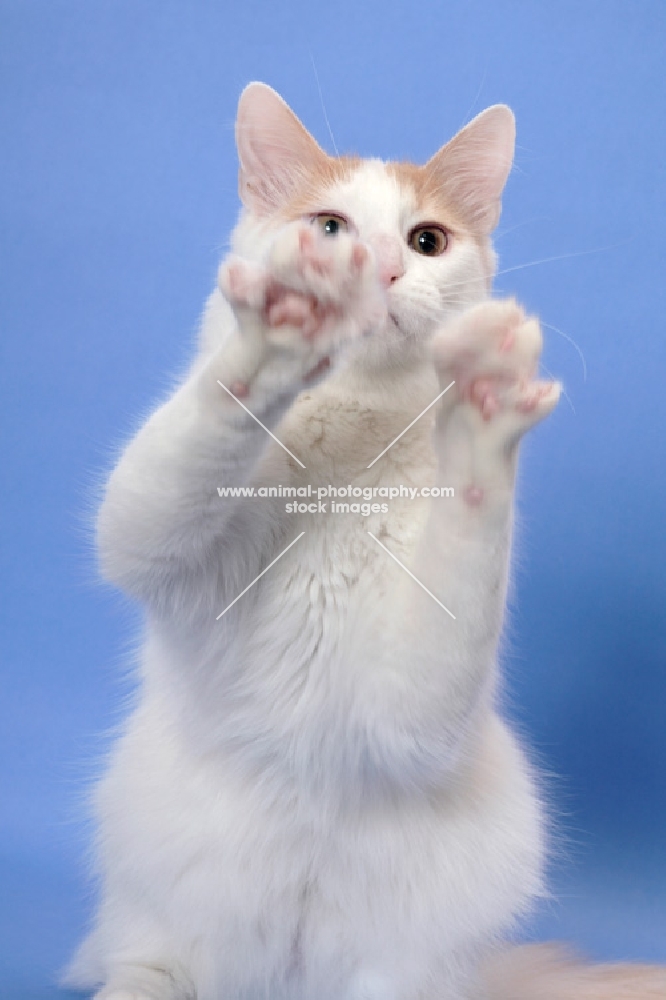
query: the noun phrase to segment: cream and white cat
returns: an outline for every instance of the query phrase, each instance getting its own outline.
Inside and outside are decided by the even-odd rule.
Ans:
[[[66,981],[81,988],[100,987],[99,1000],[513,1000],[586,997],[666,997],[666,983],[660,970],[578,966],[549,949],[504,949],[502,942],[543,891],[544,818],[531,769],[511,732],[496,712],[497,654],[506,593],[517,449],[521,435],[554,409],[560,386],[535,379],[542,342],[538,323],[513,302],[488,298],[495,265],[490,239],[513,154],[514,115],[502,105],[484,111],[424,166],[327,156],[274,90],[252,83],[240,97],[237,130],[243,210],[203,322],[200,350],[188,377],[131,442],[110,479],[97,526],[103,573],[146,608],[140,694],[96,793],[101,898],[93,929],[72,963]],[[338,514],[313,505],[299,514],[280,497],[221,496],[218,487],[411,486],[422,493]],[[421,494],[434,486],[453,488],[454,495],[434,499]]]

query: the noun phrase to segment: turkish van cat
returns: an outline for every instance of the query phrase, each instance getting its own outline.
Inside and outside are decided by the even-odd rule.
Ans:
[[[93,927],[71,964],[66,981],[105,1000],[532,1000],[666,997],[665,973],[649,968],[586,966],[547,946],[511,948],[503,942],[544,891],[545,822],[534,774],[520,746],[496,708],[497,654],[506,594],[517,456],[521,436],[554,410],[561,386],[538,378],[541,326],[514,301],[489,297],[496,262],[491,241],[513,155],[515,118],[506,106],[489,107],[422,166],[326,155],[274,90],[254,82],[241,95],[237,123],[242,212],[203,320],[199,350],[188,375],[128,445],[109,481],[97,524],[102,573],[146,609],[139,696],[95,794],[100,900]]]

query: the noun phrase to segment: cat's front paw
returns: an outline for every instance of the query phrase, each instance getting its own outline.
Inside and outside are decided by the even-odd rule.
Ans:
[[[540,325],[534,317],[528,317],[514,299],[486,301],[470,309],[443,330],[433,341],[433,360],[442,385],[455,381],[455,385],[443,398],[444,413],[457,404],[464,406],[470,420],[486,430],[486,434],[506,443],[517,440],[525,431],[552,411],[560,396],[561,386],[558,382],[535,379],[543,343]]]
[[[267,266],[274,283],[269,290],[266,316],[270,327],[298,325],[306,338],[327,336],[339,342],[359,336],[377,327],[386,320],[386,301],[378,279],[374,257],[370,248],[349,232],[341,231],[328,235],[315,223],[299,221],[285,227],[275,240],[268,255]]]
[[[295,362],[302,377],[318,372],[341,345],[376,329],[386,320],[386,301],[378,278],[372,250],[347,231],[328,236],[315,224],[299,221],[287,225],[277,234],[262,265],[232,256],[222,264],[218,277],[219,287],[236,312],[247,360],[246,368],[257,370],[261,359],[272,348],[280,352],[282,361]],[[252,370],[239,370],[236,383],[240,389],[252,378]]]

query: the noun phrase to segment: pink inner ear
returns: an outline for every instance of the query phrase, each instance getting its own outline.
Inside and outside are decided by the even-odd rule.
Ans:
[[[515,120],[510,108],[497,104],[481,113],[433,156],[425,168],[437,186],[442,188],[455,201],[458,208],[471,223],[486,233],[490,232],[498,222],[501,195],[512,165],[515,140]]]
[[[326,155],[281,97],[271,88],[261,83],[253,83],[247,86],[240,97],[236,126],[236,138],[240,164],[239,190],[242,201],[250,210],[262,215],[279,210],[292,194],[303,175],[315,170],[325,162]]]

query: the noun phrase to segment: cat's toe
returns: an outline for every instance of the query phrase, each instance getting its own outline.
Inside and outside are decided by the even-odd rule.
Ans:
[[[511,445],[519,440],[522,435],[552,412],[559,400],[562,389],[561,382],[536,380],[514,384],[504,388],[499,392],[495,408],[489,416],[479,407],[480,414],[487,428],[486,434],[500,446]]]
[[[510,330],[498,347],[498,353],[506,355],[509,359],[510,369],[521,375],[526,372],[531,376],[536,370],[543,347],[543,338],[540,324],[535,317],[527,317],[525,320]]]
[[[517,414],[522,415],[528,425],[537,422],[550,413],[558,403],[562,390],[562,384],[557,381],[548,381],[538,380],[521,387],[513,404],[513,408]]]
[[[268,278],[265,268],[259,265],[231,255],[221,265],[218,271],[218,287],[227,300],[234,308],[260,310],[264,307],[268,283]]]

